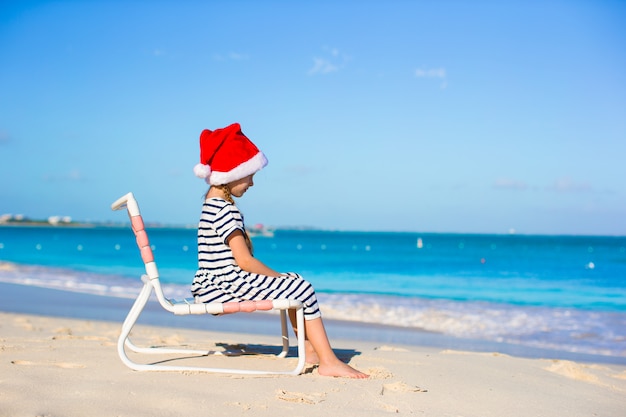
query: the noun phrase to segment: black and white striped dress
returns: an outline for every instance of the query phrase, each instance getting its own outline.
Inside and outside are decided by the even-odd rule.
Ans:
[[[197,301],[205,303],[288,298],[300,300],[304,305],[304,311],[305,319],[310,320],[321,316],[315,292],[311,284],[296,273],[287,273],[280,277],[272,277],[248,272],[241,269],[236,263],[230,247],[226,243],[227,237],[236,230],[244,231],[244,221],[241,213],[236,206],[222,199],[214,198],[205,200],[198,228],[198,254],[199,268],[194,278],[191,289],[192,293]]]

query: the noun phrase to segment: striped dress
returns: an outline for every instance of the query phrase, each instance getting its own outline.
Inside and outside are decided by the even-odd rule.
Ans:
[[[216,198],[209,198],[204,203],[198,229],[198,254],[199,268],[195,275],[192,285],[191,291],[197,301],[205,303],[288,298],[300,300],[304,305],[304,315],[307,320],[315,319],[321,316],[315,292],[311,284],[295,273],[287,273],[280,277],[271,277],[242,270],[236,263],[230,247],[226,243],[227,237],[236,230],[244,231],[244,221],[242,215],[236,206],[222,199]]]

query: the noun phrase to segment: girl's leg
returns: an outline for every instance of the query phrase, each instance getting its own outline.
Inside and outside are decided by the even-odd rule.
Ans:
[[[337,358],[330,344],[321,318],[317,318],[312,320],[305,320],[306,352],[307,363],[319,363],[318,371],[320,375],[328,376],[358,378],[366,378],[369,376],[357,370],[346,364]],[[290,315],[295,333],[298,331],[295,325],[295,312],[290,309]]]
[[[326,376],[357,378],[368,378],[368,375],[355,369],[338,359],[331,347],[321,317],[311,320],[305,321],[305,325],[306,335],[312,346],[317,353],[319,360],[318,374]]]
[[[319,358],[317,353],[308,339],[308,336],[305,330],[305,347],[306,363],[310,365],[319,365]],[[289,316],[293,329],[297,337],[298,330],[297,328],[296,311],[291,308],[288,312]]]
[[[307,362],[319,364],[318,371],[320,375],[340,377],[361,378],[366,378],[369,376],[351,367],[338,359],[332,349],[325,330],[321,317],[310,320],[305,320],[305,335],[306,341],[305,345]],[[295,332],[297,332],[296,314],[294,310],[289,310],[289,315]],[[309,282],[302,280],[307,284],[309,297],[314,295],[314,290]],[[296,274],[286,274],[292,278],[303,280],[300,276]]]

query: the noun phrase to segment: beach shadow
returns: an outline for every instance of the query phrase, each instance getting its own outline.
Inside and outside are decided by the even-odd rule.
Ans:
[[[283,346],[259,344],[240,344],[216,343],[215,345],[222,350],[211,350],[209,355],[202,355],[196,354],[177,356],[150,363],[154,365],[159,364],[163,364],[176,361],[182,361],[196,359],[208,356],[221,351],[226,356],[252,356],[256,355],[263,356],[275,356],[281,353]],[[342,361],[346,363],[350,362],[352,358],[361,354],[361,352],[353,349],[333,349],[337,357]],[[291,346],[286,357],[297,357],[297,347]]]
[[[253,344],[238,344],[216,343],[216,345],[228,351],[234,351],[241,350],[241,355],[277,355],[282,351],[282,347],[275,345]],[[362,352],[352,349],[333,349],[337,357],[341,360],[347,363],[354,357],[360,355]],[[291,346],[286,357],[297,357],[297,347]]]

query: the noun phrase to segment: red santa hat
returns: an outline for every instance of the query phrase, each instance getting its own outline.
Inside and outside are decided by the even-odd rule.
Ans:
[[[204,178],[209,185],[217,185],[226,184],[253,174],[266,166],[268,162],[265,156],[243,133],[239,124],[235,123],[224,128],[213,131],[207,129],[203,130],[200,136],[200,163],[194,167],[194,174],[200,178]]]

